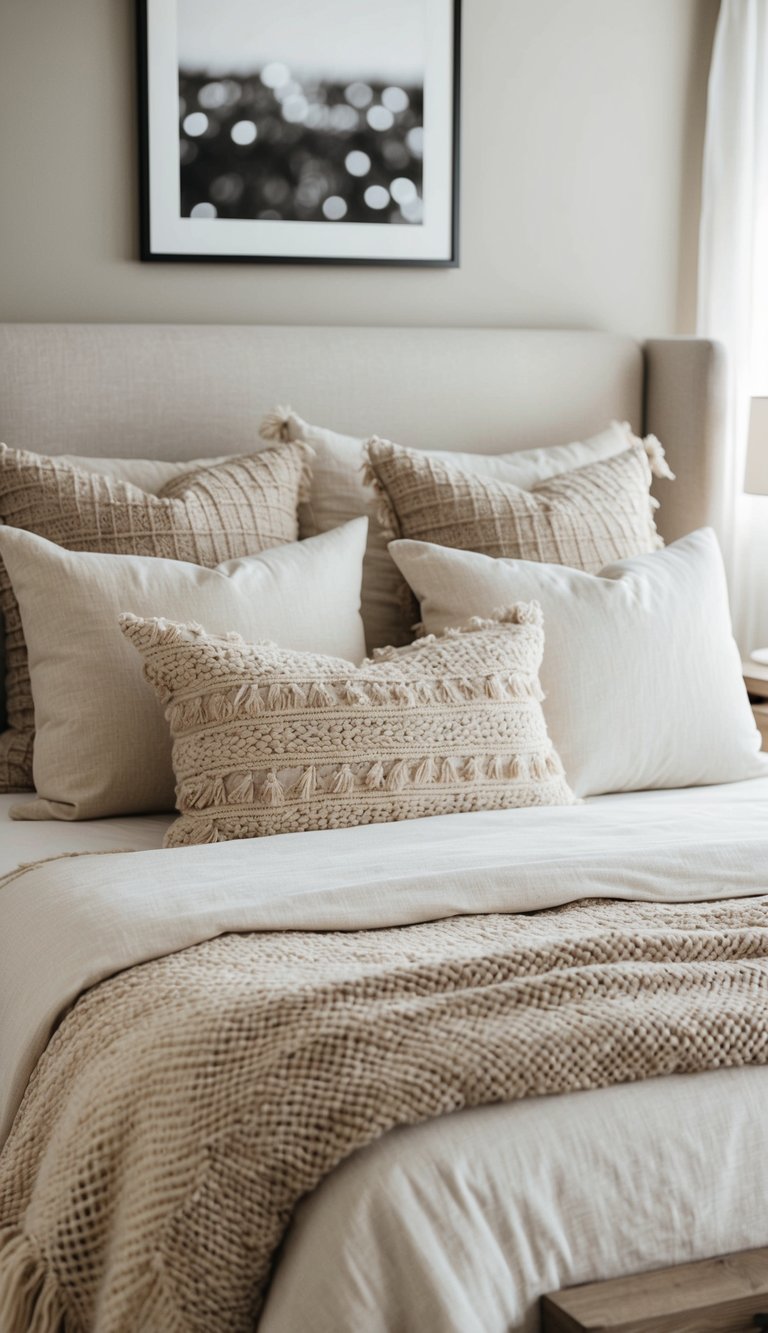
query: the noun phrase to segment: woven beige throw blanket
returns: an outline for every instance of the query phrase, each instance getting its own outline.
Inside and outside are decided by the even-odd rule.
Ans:
[[[768,898],[679,906],[590,901],[530,915],[473,916],[380,931],[230,935],[131,969],[91,989],[64,1018],[37,1068],[0,1161],[0,1327],[6,1333],[198,1333],[252,1333],[275,1255],[297,1201],[345,1157],[394,1126],[418,1122],[467,1106],[589,1088],[670,1073],[768,1061]]]

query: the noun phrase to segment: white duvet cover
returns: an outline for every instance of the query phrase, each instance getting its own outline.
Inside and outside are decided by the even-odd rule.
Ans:
[[[536,1329],[538,1295],[561,1286],[768,1243],[768,1068],[734,1069],[467,1111],[417,1127],[397,1130],[340,1166],[299,1208],[259,1328],[267,1333],[378,1333],[482,1333]],[[32,1069],[59,1015],[84,989],[121,969],[232,930],[364,929],[475,912],[533,910],[587,897],[682,901],[768,893],[768,765],[766,777],[728,786],[600,797],[578,807],[491,812],[202,847],[68,858],[10,875],[0,889],[0,1138],[3,1142]],[[160,836],[167,821],[130,820],[66,827],[67,851],[113,849],[140,822],[139,847]]]

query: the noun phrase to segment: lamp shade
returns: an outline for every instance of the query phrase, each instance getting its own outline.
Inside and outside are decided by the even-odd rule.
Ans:
[[[768,495],[768,397],[752,397],[751,404],[747,459],[744,489],[747,493],[764,495]]]

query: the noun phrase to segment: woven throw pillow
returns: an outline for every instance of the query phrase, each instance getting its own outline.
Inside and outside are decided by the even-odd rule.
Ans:
[[[441,459],[373,437],[366,447],[366,477],[380,498],[379,519],[385,538],[405,538],[502,557],[560,564],[596,573],[613,561],[652,551],[663,545],[652,516],[657,503],[650,495],[652,472],[647,453],[641,442],[614,456],[537,483],[530,491],[495,478],[478,476]]]
[[[542,606],[547,630],[541,674],[546,722],[570,783],[578,796],[652,788],[669,788],[737,781],[766,773],[768,756],[759,756],[760,741],[743,682],[739,652],[733,639],[723,563],[715,534],[705,528],[653,554],[639,556],[608,566],[597,576],[562,566],[504,559],[404,540],[390,545],[391,553],[419,599],[425,630],[436,634],[519,598],[534,598]]]
[[[282,650],[271,644],[249,644],[236,634],[216,638],[198,626],[123,615],[122,630],[143,656],[146,676],[166,705],[171,727],[180,819],[169,830],[165,844],[173,846],[382,822],[472,810],[570,803],[573,799],[546,730],[537,675],[544,643],[540,609],[534,605],[517,605],[498,619],[473,622],[472,627],[398,649],[386,649],[356,669],[335,658]]]
[[[229,559],[297,540],[297,506],[307,482],[309,450],[298,443],[173,475],[157,497],[128,483],[51,458],[0,446],[0,522],[38,534],[70,550],[83,550],[179,559],[211,567]],[[0,609],[5,625],[6,707],[8,730],[0,736],[0,792],[32,787],[34,712],[23,631],[18,606],[5,569],[0,562]]]
[[[179,560],[69,551],[32,534],[0,526],[0,552],[12,579],[25,625],[37,722],[33,769],[38,798],[13,808],[14,818],[82,819],[174,809],[175,800],[170,738],[159,703],[142,678],[141,663],[118,630],[117,617],[127,607],[143,617],[162,613],[175,620],[204,619],[217,634],[234,628],[252,640],[273,639],[291,648],[327,652],[358,663],[366,649],[359,609],[362,560],[368,522],[360,518],[328,534],[226,562],[211,569]]]
[[[278,407],[263,420],[260,432],[265,439],[290,441],[307,440],[315,451],[309,495],[299,512],[301,535],[306,537],[328,530],[361,514],[369,517],[368,545],[363,571],[362,611],[369,651],[381,646],[405,644],[412,639],[409,616],[404,611],[403,584],[388,554],[387,541],[377,521],[378,499],[363,477],[363,455],[367,441],[308,423],[289,407]],[[561,445],[487,455],[470,452],[431,451],[424,456],[443,461],[477,476],[510,483],[528,490],[554,476],[619,453],[639,442],[628,424],[614,421],[603,431],[584,440]],[[644,443],[661,467],[664,452],[654,437],[649,437]]]

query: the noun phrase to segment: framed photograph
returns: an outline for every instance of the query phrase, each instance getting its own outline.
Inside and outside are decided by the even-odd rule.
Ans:
[[[179,0],[138,0],[141,155],[141,257],[145,260],[457,265],[460,0]]]

